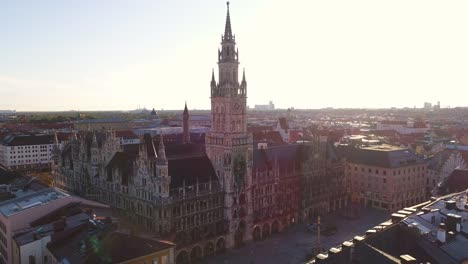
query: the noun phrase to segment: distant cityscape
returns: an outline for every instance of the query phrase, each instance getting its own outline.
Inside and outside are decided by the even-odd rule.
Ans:
[[[239,71],[240,60],[236,37],[232,29],[228,2],[221,43],[217,53],[218,70],[211,73],[209,110],[190,110],[190,101],[181,104],[179,110],[139,107],[132,111],[91,111],[31,112],[0,110],[0,263],[62,263],[139,263],[143,264],[234,263],[328,263],[333,264],[373,263],[468,263],[468,107],[441,107],[441,102],[424,102],[416,107],[376,109],[327,108],[317,109],[277,108],[272,100],[265,99],[265,103],[248,106],[247,69]]]

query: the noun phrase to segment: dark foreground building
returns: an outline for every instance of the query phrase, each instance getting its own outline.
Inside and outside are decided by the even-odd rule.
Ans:
[[[449,195],[399,211],[393,214],[390,220],[379,225],[359,236],[355,236],[352,240],[344,242],[336,247],[318,255],[307,263],[341,264],[362,263],[413,263],[452,264],[468,263],[468,191]]]

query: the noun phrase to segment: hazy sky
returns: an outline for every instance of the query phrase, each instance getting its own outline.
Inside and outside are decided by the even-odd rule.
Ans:
[[[240,54],[241,67],[245,67],[248,86],[248,105],[267,103],[271,99],[279,107],[313,108],[332,107],[421,107],[425,100],[434,103],[440,99],[442,106],[468,106],[468,1],[395,0],[391,1],[369,0],[316,1],[310,0],[233,0],[231,4],[231,19]],[[192,1],[166,0],[82,0],[78,1],[24,0],[0,1],[0,109],[33,110],[98,110],[133,109],[137,106],[160,109],[182,109],[186,99],[190,108],[209,109],[211,69],[216,67],[217,51],[224,28],[226,9],[225,1],[215,0]]]

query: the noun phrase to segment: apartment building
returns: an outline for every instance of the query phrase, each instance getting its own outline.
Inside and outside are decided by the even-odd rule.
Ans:
[[[381,208],[393,212],[405,207],[420,203],[426,200],[427,163],[424,159],[408,149],[389,145],[363,146],[339,145],[338,150],[346,159],[346,166],[345,170],[346,184],[350,192],[352,202],[360,204],[361,206]]]
[[[54,134],[12,134],[4,137],[0,144],[0,163],[8,169],[17,170],[38,170],[48,168],[52,160],[52,153],[54,141]]]

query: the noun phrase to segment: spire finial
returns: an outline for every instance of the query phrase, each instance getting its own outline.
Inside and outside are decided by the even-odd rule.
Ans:
[[[231,40],[232,38],[232,33],[230,17],[229,6],[229,0],[227,3],[227,11],[226,22],[225,27],[224,40]]]

